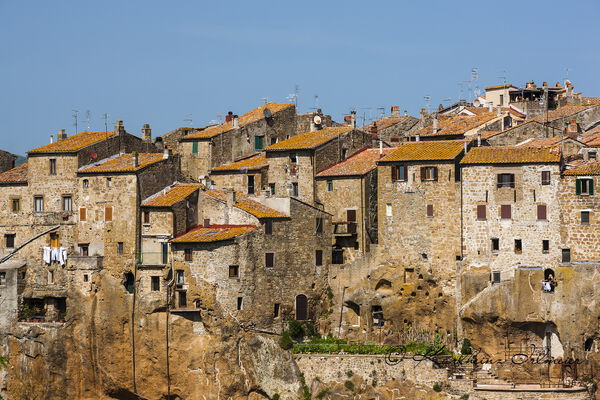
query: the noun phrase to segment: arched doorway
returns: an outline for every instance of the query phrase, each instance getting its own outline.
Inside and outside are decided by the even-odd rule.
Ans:
[[[555,279],[555,275],[554,271],[550,268],[546,268],[544,272],[544,279],[547,280],[551,280]]]
[[[301,294],[296,296],[296,302],[295,306],[296,316],[296,320],[307,320],[308,318],[308,302],[307,298],[308,297],[303,294]]]
[[[134,292],[134,276],[132,272],[127,272],[124,276],[124,286],[128,293],[133,294]]]

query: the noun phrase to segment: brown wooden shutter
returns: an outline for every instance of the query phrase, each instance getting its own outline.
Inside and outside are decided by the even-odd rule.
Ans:
[[[426,178],[426,167],[421,167],[420,171],[420,175],[421,181],[425,180]]]
[[[538,205],[537,208],[537,219],[540,220],[546,220],[547,218],[547,206],[545,205]]]
[[[436,167],[432,167],[433,171],[433,180],[438,180],[438,168]]]
[[[392,166],[391,169],[391,177],[392,181],[397,181],[398,179],[398,167],[396,166]]]
[[[428,206],[427,204],[427,217],[433,217],[433,213],[434,213],[433,209],[433,205],[429,204]]]
[[[266,253],[265,256],[265,266],[269,268],[273,267],[274,265],[274,253]]]
[[[87,217],[87,212],[86,208],[82,208],[84,207],[80,208],[80,212],[79,219],[81,221],[86,221]]]
[[[356,210],[347,210],[347,221],[350,222],[356,222]]]
[[[480,220],[486,220],[486,205],[477,205],[477,219]]]
[[[105,207],[105,221],[107,222],[111,222],[113,219],[113,210],[111,206],[107,206],[109,207]]]
[[[511,219],[511,205],[501,205],[501,218],[504,219]]]

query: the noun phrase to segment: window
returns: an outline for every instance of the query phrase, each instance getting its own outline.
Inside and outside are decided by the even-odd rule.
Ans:
[[[2,286],[6,285],[6,272],[2,271],[4,272],[0,272],[0,286]]]
[[[238,278],[239,276],[239,266],[237,265],[230,265],[228,271],[229,278]]]
[[[289,157],[291,163],[295,163],[297,162],[297,158],[296,153],[291,153],[290,152]]]
[[[108,188],[112,187],[112,178],[108,177],[107,179],[106,177],[106,185]]]
[[[514,250],[516,254],[521,254],[522,252],[522,240],[520,239],[515,239],[514,242]]]
[[[43,212],[44,210],[44,200],[43,196],[35,196],[34,199],[34,211],[37,212]]]
[[[255,193],[255,177],[252,175],[248,175],[247,178],[247,194],[251,194],[251,195]]]
[[[299,193],[298,187],[298,183],[297,182],[293,182],[295,183],[292,183],[292,191],[291,196],[294,197],[298,197]]]
[[[386,215],[387,217],[391,217],[392,215],[392,205],[388,203],[387,205],[386,203]]]
[[[322,266],[323,264],[323,251],[321,250],[316,250],[315,253],[315,262],[316,266]]]
[[[178,303],[178,307],[181,308],[186,308],[187,306],[187,292],[185,291],[178,291],[178,298],[179,296]]]
[[[187,261],[192,261],[193,259],[193,250],[189,248],[185,248],[187,249],[184,249],[184,260]]]
[[[323,233],[323,218],[318,217],[318,218],[315,219],[316,227],[316,233]]]
[[[192,142],[192,154],[198,154],[198,142]]]
[[[176,283],[179,284],[183,284],[185,283],[185,279],[184,270],[176,270]]]
[[[542,240],[542,253],[546,254],[549,253],[549,240]]]
[[[71,213],[72,211],[72,197],[70,196],[63,196],[62,199],[62,208],[63,212]]]
[[[20,212],[21,207],[20,206],[20,198],[12,198],[11,201],[11,208],[12,212]]]
[[[264,147],[264,136],[255,136],[255,144],[254,146],[255,150],[262,150]]]
[[[279,138],[275,137],[271,137],[270,140],[270,144],[272,145],[277,143],[277,139]]]
[[[421,181],[436,181],[438,176],[438,174],[437,167],[421,167]]]
[[[581,211],[581,224],[583,224],[588,225],[590,222],[590,211]]]
[[[537,220],[547,220],[547,206],[545,205],[537,205]]]
[[[406,181],[408,175],[407,170],[407,166],[401,165],[394,165],[391,170],[392,176],[392,180],[393,182],[398,181]]]
[[[113,210],[112,206],[108,206],[106,207],[105,208],[105,222],[111,222],[113,219]]]
[[[512,215],[511,205],[501,205],[501,219],[511,219]]]
[[[83,277],[83,281],[85,282],[89,282],[89,276],[88,274],[84,274]]]
[[[79,220],[82,221],[86,221],[87,219],[87,209],[83,207],[82,206],[79,210]]]
[[[327,192],[332,192],[333,190],[333,180],[327,180],[326,183]]]
[[[492,283],[500,283],[501,279],[501,275],[500,271],[493,271],[492,274]]]
[[[15,240],[16,234],[5,234],[5,247],[8,248],[14,248],[15,246]]]
[[[270,268],[274,267],[274,253],[265,253],[265,267]]]
[[[264,226],[265,230],[265,234],[268,235],[272,235],[273,232],[272,227],[272,221],[270,220],[266,220]]]
[[[492,238],[491,241],[491,250],[494,252],[500,251],[499,238]]]
[[[511,174],[505,173],[503,174],[498,174],[497,177],[497,186],[498,188],[507,187],[514,188],[515,186],[515,181],[514,174]]]
[[[579,195],[593,195],[594,193],[593,182],[594,184],[593,179],[589,178],[581,178],[576,180],[576,194]]]
[[[597,158],[597,152],[595,151],[589,151],[588,154],[588,159],[591,160],[596,160]]]
[[[426,216],[429,217],[433,217],[434,213],[433,205],[430,204],[426,206]]]
[[[274,306],[274,311],[273,315],[275,319],[276,318],[279,317],[280,311],[280,305],[279,303],[275,303]]]
[[[269,183],[269,187],[270,193],[271,195],[275,195],[276,191],[275,190],[275,183]]]
[[[87,243],[83,243],[79,244],[79,250],[80,256],[86,257],[89,256],[89,244]]]
[[[485,220],[487,219],[486,212],[486,205],[477,205],[477,220]]]
[[[160,289],[160,277],[158,276],[151,276],[151,290],[154,291],[159,291]]]
[[[143,214],[143,223],[146,224],[150,224],[150,212],[148,211],[144,211]]]
[[[243,297],[237,297],[237,309],[238,311],[242,310],[243,306]]]
[[[571,260],[570,249],[562,249],[562,262],[570,262]]]
[[[339,248],[336,248],[332,249],[332,264],[343,264],[344,262],[344,254],[343,249]]]
[[[49,162],[49,174],[52,175],[56,175],[56,159],[50,159]]]
[[[343,148],[341,150],[341,160],[345,160],[347,157],[347,149]]]
[[[119,255],[123,255],[124,253],[124,243],[122,242],[117,242],[117,254]]]
[[[47,279],[48,283],[49,284],[53,284],[55,278],[54,271],[48,271]]]
[[[89,181],[88,179],[84,179],[82,182],[82,187],[85,189],[89,188]]]
[[[501,94],[499,96],[499,105],[502,106],[504,105],[504,96],[505,95]]]
[[[551,181],[551,175],[550,171],[542,171],[541,174],[541,184],[544,185],[550,185]]]
[[[168,253],[169,247],[168,242],[163,242],[161,243],[162,257],[162,264],[167,264],[168,262]]]

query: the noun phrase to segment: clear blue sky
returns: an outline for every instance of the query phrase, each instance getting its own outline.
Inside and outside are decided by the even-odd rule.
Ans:
[[[566,78],[566,67],[577,92],[600,97],[599,67],[600,63],[600,3],[596,1],[438,1],[392,1],[384,2],[332,1],[131,1],[0,1],[0,148],[20,154],[49,141],[49,135],[64,127],[73,135],[72,109],[80,110],[80,131],[86,127],[86,110],[91,110],[91,129],[104,130],[103,113],[108,113],[110,129],[121,118],[129,132],[139,135],[142,123],[150,123],[156,136],[184,124],[190,113],[194,126],[203,126],[228,110],[240,114],[263,103],[261,98],[283,103],[299,84],[299,110],[305,112],[315,105],[314,95],[318,95],[320,107],[339,121],[353,106],[366,115],[395,104],[415,115],[425,103],[424,96],[429,95],[434,107],[446,99],[458,99],[460,82],[470,80],[473,66],[479,69],[479,87],[501,83],[504,73],[511,84],[523,85],[526,80],[557,82]]]

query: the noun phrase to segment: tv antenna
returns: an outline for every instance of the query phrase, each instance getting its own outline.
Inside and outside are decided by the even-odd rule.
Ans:
[[[188,118],[183,119],[184,124],[185,123],[188,123],[191,128],[193,124],[191,123],[193,122],[192,118],[192,114],[187,114],[186,117]]]
[[[507,83],[507,71],[505,70],[503,70],[499,72],[500,76],[496,77],[499,79],[502,79],[503,84],[506,85]]]
[[[311,107],[312,110],[317,111],[319,108],[319,96],[317,95],[315,95],[313,96],[314,100],[314,107]]]
[[[427,112],[430,113],[431,101],[431,96],[429,95],[425,95],[424,98],[426,106]]]
[[[108,116],[110,116],[106,113],[105,112],[102,116],[104,120],[105,128],[106,133],[108,130]]]
[[[569,76],[570,68],[566,67],[568,68],[565,68],[565,73],[566,75],[565,80],[569,80]]]
[[[74,120],[75,134],[78,134],[78,116],[79,110],[72,110],[73,113],[72,116]]]
[[[385,107],[379,107],[376,109],[380,111],[380,119],[383,119],[385,116]]]
[[[87,130],[90,131],[91,129],[91,112],[90,110],[86,110],[86,114]]]
[[[262,97],[261,99],[265,105],[266,104],[268,103],[268,97]]]

